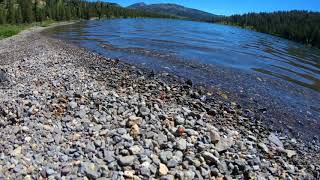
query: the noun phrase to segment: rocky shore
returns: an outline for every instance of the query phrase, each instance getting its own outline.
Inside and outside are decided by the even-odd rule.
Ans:
[[[284,137],[268,128],[251,110],[243,109],[238,103],[219,100],[199,88],[194,87],[192,81],[185,81],[166,73],[148,72],[113,59],[109,59],[61,41],[38,34],[41,29],[31,29],[11,38],[0,41],[0,179],[163,179],[167,180],[176,179],[188,180],[199,179],[320,179],[320,155],[319,146],[305,143],[291,137]]]

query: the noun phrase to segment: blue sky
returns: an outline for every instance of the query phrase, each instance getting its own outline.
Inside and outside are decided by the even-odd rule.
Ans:
[[[291,10],[295,9],[304,10],[320,11],[320,0],[102,0],[104,1],[117,3],[123,6],[127,6],[139,2],[144,2],[148,4],[155,3],[174,3],[202,10],[216,14],[223,15],[240,14],[248,12],[267,12],[281,10]]]

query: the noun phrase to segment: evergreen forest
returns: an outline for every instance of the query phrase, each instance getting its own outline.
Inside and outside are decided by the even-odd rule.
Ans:
[[[92,2],[81,0],[0,0],[0,24],[16,24],[37,22],[41,22],[47,20],[52,20],[59,21],[79,19],[104,18],[109,18],[120,17],[124,18],[133,17],[168,17],[168,16],[147,12],[142,11],[123,8],[116,4],[104,2]]]
[[[222,16],[213,18],[211,22],[216,22],[248,28],[255,30],[259,32],[266,33],[274,35],[306,44],[314,46],[320,48],[320,13],[318,12],[300,11],[297,10],[293,11],[282,11],[270,13],[249,13],[241,15],[234,15],[226,17]]]

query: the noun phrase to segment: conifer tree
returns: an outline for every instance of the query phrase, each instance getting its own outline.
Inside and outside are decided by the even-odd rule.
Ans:
[[[8,9],[7,18],[7,22],[11,24],[15,24],[16,22],[16,18],[15,20],[16,16],[15,13],[14,0],[8,0],[7,9]]]
[[[0,0],[0,24],[5,24],[6,22],[6,11],[5,6],[3,1],[1,2]]]
[[[17,8],[16,15],[16,23],[19,24],[23,23],[23,20],[21,7],[20,4]]]
[[[32,4],[32,0],[21,0],[22,7],[22,11],[23,21],[25,23],[29,23],[33,22],[34,16],[33,18]]]

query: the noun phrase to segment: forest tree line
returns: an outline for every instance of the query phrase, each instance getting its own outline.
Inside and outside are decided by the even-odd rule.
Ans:
[[[269,13],[250,13],[242,15],[234,15],[227,17],[216,17],[211,21],[216,22],[227,24],[239,26],[253,29],[257,31],[274,35],[299,42],[314,46],[320,48],[320,12],[299,11],[295,10],[296,11],[284,11]]]
[[[101,2],[90,2],[83,0],[0,0],[0,24],[18,24],[25,23],[40,22],[46,20],[54,20],[59,21],[77,19],[103,18],[124,17],[122,18],[133,17],[169,17],[164,15],[136,10],[126,9],[111,3]]]

